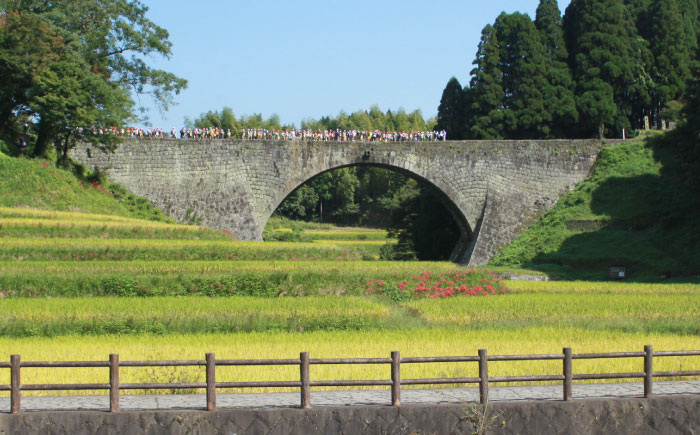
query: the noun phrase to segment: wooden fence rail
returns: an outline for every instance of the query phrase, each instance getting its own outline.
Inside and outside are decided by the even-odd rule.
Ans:
[[[71,361],[49,362],[36,361],[22,362],[20,355],[11,355],[9,363],[0,363],[0,369],[10,368],[11,385],[0,385],[0,391],[10,391],[11,413],[21,413],[21,391],[109,390],[110,412],[119,412],[120,390],[171,389],[205,389],[207,410],[216,410],[216,390],[224,388],[274,388],[283,387],[300,388],[300,408],[311,408],[310,397],[311,387],[391,386],[391,401],[393,406],[401,406],[401,385],[478,384],[481,404],[488,403],[489,384],[508,382],[535,382],[562,381],[564,402],[573,399],[573,380],[644,379],[644,398],[652,398],[653,378],[666,377],[700,377],[700,370],[653,372],[653,358],[664,357],[700,356],[700,351],[670,351],[654,352],[651,346],[645,346],[643,352],[593,353],[573,354],[571,348],[564,348],[562,354],[518,355],[488,355],[487,349],[481,349],[476,356],[413,357],[401,359],[400,352],[393,351],[390,358],[335,358],[311,359],[308,352],[302,352],[299,359],[216,360],[214,353],[207,353],[204,360],[130,361],[120,361],[118,354],[110,354],[108,361]],[[109,368],[109,383],[75,384],[21,384],[21,368],[77,368],[102,367]],[[206,382],[172,383],[120,383],[120,367],[182,367],[187,366],[205,366]],[[267,366],[300,365],[299,381],[235,382],[219,382],[216,378],[216,366]],[[359,365],[364,364],[391,365],[391,379],[381,380],[324,380],[312,381],[309,374],[311,365],[340,365],[345,364]],[[401,379],[401,365],[421,363],[457,363],[462,362],[478,362],[478,377],[407,379]],[[489,377],[487,364],[491,361],[541,361],[561,359],[563,366],[561,374],[543,375]],[[573,374],[573,359],[602,359],[607,358],[643,358],[643,372],[579,374]]]

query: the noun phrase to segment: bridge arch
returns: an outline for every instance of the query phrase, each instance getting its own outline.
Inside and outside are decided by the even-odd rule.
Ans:
[[[431,180],[404,168],[388,164],[365,161],[331,167],[312,174],[306,174],[302,177],[303,181],[299,182],[295,180],[287,185],[272,202],[273,207],[261,217],[260,227],[264,228],[272,215],[287,198],[300,188],[314,179],[324,174],[344,168],[359,167],[372,167],[384,169],[400,173],[419,182],[423,186],[427,187],[430,191],[442,204],[452,217],[460,233],[459,240],[455,240],[455,246],[449,258],[453,261],[458,262],[463,260],[473,241],[473,228],[463,210],[437,185]]]

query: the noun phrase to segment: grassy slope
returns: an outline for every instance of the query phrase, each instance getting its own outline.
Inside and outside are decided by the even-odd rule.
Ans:
[[[41,209],[74,211],[105,214],[162,221],[166,221],[161,212],[143,198],[136,197],[114,183],[108,183],[108,188],[79,180],[72,172],[56,168],[53,162],[46,160],[32,160],[21,158],[10,158],[0,153],[0,206],[9,207],[29,207]]]
[[[571,279],[606,279],[608,266],[626,266],[631,280],[660,280],[662,275],[674,277],[694,277],[700,272],[700,253],[699,247],[700,203],[696,195],[684,187],[684,181],[677,178],[675,168],[680,164],[661,138],[644,143],[638,142],[609,147],[603,150],[593,174],[565,197],[539,221],[535,223],[510,245],[500,252],[491,263],[495,265],[517,265],[551,273]]]

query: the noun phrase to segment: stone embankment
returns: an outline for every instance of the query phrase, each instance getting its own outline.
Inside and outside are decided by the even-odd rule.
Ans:
[[[574,390],[574,401],[561,401],[562,389],[560,385],[516,387],[496,387],[491,390],[491,402],[485,407],[477,404],[479,389],[471,388],[424,390],[405,389],[402,393],[402,407],[390,407],[390,393],[386,390],[312,392],[312,409],[298,409],[299,393],[217,395],[218,411],[203,411],[204,395],[121,396],[121,413],[109,414],[108,396],[68,397],[25,397],[22,402],[24,412],[15,415],[0,413],[0,434],[247,434],[474,434],[482,425],[487,434],[692,434],[700,431],[700,381],[656,382],[654,386],[655,398],[642,399],[642,383],[606,384],[576,384]],[[9,411],[9,399],[0,398],[0,410]]]

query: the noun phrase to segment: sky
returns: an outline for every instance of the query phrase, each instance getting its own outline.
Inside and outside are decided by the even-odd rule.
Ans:
[[[500,12],[524,12],[534,19],[539,0],[350,0],[199,0],[141,0],[149,8],[147,18],[169,31],[173,46],[171,59],[158,58],[148,59],[152,66],[168,71],[188,80],[188,88],[175,97],[176,106],[161,114],[147,96],[136,102],[149,109],[150,125],[166,129],[182,127],[185,117],[193,119],[208,111],[231,107],[237,117],[259,113],[265,118],[277,113],[283,123],[299,125],[303,119],[367,109],[376,103],[382,110],[403,108],[409,112],[419,108],[426,119],[436,115],[442,92],[449,79],[454,76],[464,85],[468,83],[481,32],[485,24],[492,24]],[[561,0],[558,5],[563,13],[570,0]]]

